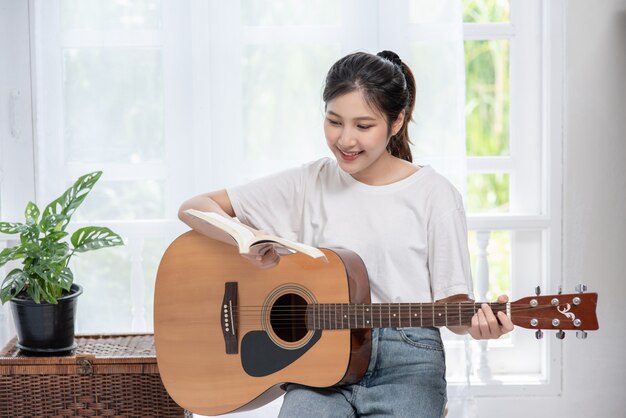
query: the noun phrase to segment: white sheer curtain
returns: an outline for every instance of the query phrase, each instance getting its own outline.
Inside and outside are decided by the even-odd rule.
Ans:
[[[464,102],[465,94],[462,17],[460,0],[340,0],[290,1],[244,0],[226,2],[214,0],[137,0],[133,1],[35,0],[31,18],[35,63],[37,199],[41,205],[57,195],[79,175],[98,168],[106,172],[89,199],[76,215],[77,227],[85,223],[105,224],[125,236],[126,247],[82,256],[75,264],[76,275],[87,288],[79,303],[79,333],[151,331],[154,276],[160,255],[174,236],[185,229],[176,219],[176,208],[183,199],[194,194],[231,185],[327,155],[322,128],[321,88],[327,69],[339,57],[358,50],[375,53],[385,49],[395,50],[412,68],[417,82],[417,99],[411,133],[415,163],[432,165],[464,192],[466,175]],[[456,338],[448,362],[451,381],[449,417],[472,417],[465,382],[469,372],[464,340]],[[236,416],[274,417],[280,406],[279,400],[261,409]]]

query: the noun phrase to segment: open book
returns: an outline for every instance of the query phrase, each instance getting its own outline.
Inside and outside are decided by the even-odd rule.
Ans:
[[[193,209],[186,209],[186,213],[211,225],[227,233],[237,242],[240,254],[251,254],[253,245],[271,245],[275,246],[278,253],[282,255],[289,254],[293,252],[299,252],[314,258],[326,258],[323,252],[317,248],[301,243],[293,241],[270,234],[265,234],[260,236],[256,236],[242,224],[213,212],[205,212]]]

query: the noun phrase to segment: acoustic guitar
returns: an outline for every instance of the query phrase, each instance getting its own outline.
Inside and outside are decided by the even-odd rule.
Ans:
[[[357,382],[367,370],[371,351],[371,328],[468,325],[480,304],[471,302],[453,303],[371,303],[367,272],[362,261],[355,253],[342,249],[323,249],[329,262],[298,254],[282,257],[278,266],[262,270],[242,258],[234,247],[208,238],[191,230],[177,238],[163,255],[156,278],[154,325],[157,360],[161,378],[171,397],[185,409],[202,415],[215,415],[257,408],[280,396],[287,381],[320,388]],[[531,329],[572,330],[598,330],[596,315],[597,293],[577,293],[529,297],[503,304],[491,303],[493,311],[504,311],[517,326]]]

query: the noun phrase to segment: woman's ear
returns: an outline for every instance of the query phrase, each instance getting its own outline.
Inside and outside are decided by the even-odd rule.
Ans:
[[[392,124],[392,130],[391,128],[392,136],[393,136],[397,134],[401,129],[403,125],[405,116],[405,110],[402,110],[401,112],[396,119]]]

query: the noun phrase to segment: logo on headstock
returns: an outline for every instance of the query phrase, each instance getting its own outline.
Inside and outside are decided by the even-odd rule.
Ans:
[[[569,319],[573,321],[574,319],[575,321],[576,317],[574,313],[569,312],[571,308],[571,306],[568,302],[565,307],[566,308],[557,307],[557,310]]]

